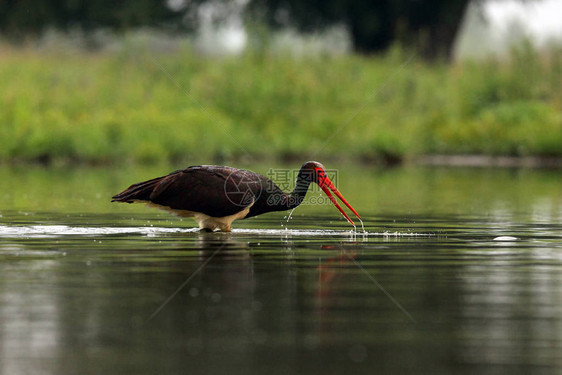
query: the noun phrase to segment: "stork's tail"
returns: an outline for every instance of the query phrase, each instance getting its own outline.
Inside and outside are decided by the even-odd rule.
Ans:
[[[162,180],[168,176],[163,176],[146,181],[134,184],[125,190],[119,193],[112,197],[112,202],[121,202],[132,203],[135,201],[149,201],[152,193]]]

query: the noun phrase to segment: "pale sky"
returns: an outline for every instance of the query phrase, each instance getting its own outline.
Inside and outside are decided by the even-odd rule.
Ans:
[[[533,0],[525,2],[518,0],[492,0],[487,2],[484,7],[487,18],[498,31],[505,32],[509,23],[515,19],[521,22],[529,33],[536,37],[538,41],[543,41],[556,36],[560,39],[562,38],[562,0]]]
[[[479,7],[475,3],[469,8],[459,35],[455,49],[455,58],[482,58],[491,54],[498,55],[508,53],[512,45],[521,42],[522,38],[529,37],[539,48],[552,41],[562,44],[562,0],[488,0]],[[483,12],[484,20],[480,16]]]

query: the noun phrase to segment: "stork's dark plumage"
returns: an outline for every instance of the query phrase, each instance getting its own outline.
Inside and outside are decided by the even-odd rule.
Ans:
[[[139,202],[165,209],[184,217],[193,217],[198,221],[200,229],[230,231],[233,220],[248,218],[268,212],[289,210],[301,204],[312,182],[317,183],[349,222],[355,224],[339,205],[331,194],[330,190],[359,218],[358,214],[339,192],[327,176],[324,166],[318,162],[310,161],[302,166],[297,177],[295,189],[290,193],[285,193],[269,179],[254,172],[223,166],[194,166],[171,173],[165,176],[134,184],[122,192],[112,197],[112,201],[132,203]]]

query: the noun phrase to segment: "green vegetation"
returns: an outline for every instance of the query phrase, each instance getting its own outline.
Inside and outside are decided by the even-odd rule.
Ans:
[[[414,59],[407,63],[409,55],[398,49],[377,57],[338,56],[296,58],[251,52],[241,57],[220,59],[199,56],[189,49],[171,54],[155,54],[130,50],[117,53],[59,53],[4,47],[0,48],[0,161],[70,161],[94,163],[215,161],[236,158],[259,160],[263,158],[321,158],[333,157],[395,160],[426,154],[461,154],[562,156],[562,49],[552,49],[548,55],[538,53],[528,44],[513,50],[510,58],[502,62],[494,60],[453,65],[431,65]]]

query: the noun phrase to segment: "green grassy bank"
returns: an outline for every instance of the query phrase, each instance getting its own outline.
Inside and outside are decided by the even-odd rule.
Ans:
[[[294,58],[250,53],[242,57],[218,59],[200,56],[188,50],[171,54],[152,54],[141,51],[124,51],[117,53],[61,53],[0,47],[0,161],[72,161],[94,163],[134,162],[188,162],[195,159],[212,161],[236,158],[313,158],[333,157],[375,159],[402,159],[424,154],[472,154],[526,156],[562,156],[562,49],[552,49],[549,54],[540,54],[527,45],[514,50],[508,60],[448,65],[424,63],[398,50],[376,57],[351,56]]]

